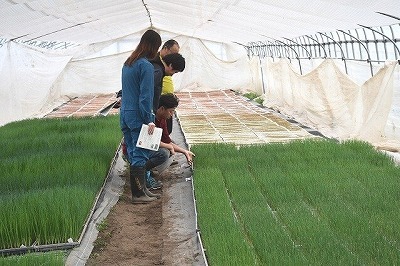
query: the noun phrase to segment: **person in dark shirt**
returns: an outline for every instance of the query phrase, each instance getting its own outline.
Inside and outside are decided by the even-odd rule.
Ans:
[[[153,108],[154,114],[159,106],[159,99],[161,95],[163,83],[163,78],[166,76],[171,76],[176,73],[181,72],[185,69],[185,59],[181,54],[177,53],[172,53],[166,55],[163,57],[156,56],[151,62],[154,67],[154,89]]]
[[[164,43],[158,55],[161,58],[169,54],[175,53],[179,53],[180,49],[179,43],[175,40],[174,39],[170,39]],[[161,94],[172,93],[174,93],[174,86],[172,78],[172,76],[165,76],[163,79],[162,90]],[[167,119],[167,126],[169,134],[171,134],[172,130],[173,121],[173,117],[169,118],[171,119]]]
[[[155,113],[155,121],[156,127],[162,128],[162,133],[159,151],[150,151],[149,159],[146,163],[146,167],[147,173],[146,182],[147,186],[150,190],[157,189],[162,187],[162,183],[154,179],[151,175],[150,170],[165,163],[172,163],[172,156],[178,153],[184,154],[189,165],[192,165],[192,160],[195,155],[190,151],[183,148],[172,142],[168,132],[167,125],[167,120],[174,114],[175,110],[179,103],[179,99],[176,95],[171,93],[167,93],[160,96],[159,103],[159,107]]]

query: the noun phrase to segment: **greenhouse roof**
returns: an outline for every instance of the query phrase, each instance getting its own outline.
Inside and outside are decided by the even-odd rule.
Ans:
[[[400,12],[400,0],[355,0],[351,1],[335,0],[282,1],[278,0],[261,1],[247,0],[210,0],[206,1],[170,0],[144,0],[140,1],[124,0],[77,0],[73,1],[57,0],[0,0],[0,38],[7,39],[30,40],[50,40],[89,44],[113,40],[141,32],[150,27],[177,35],[183,35],[201,39],[227,43],[234,42],[243,44],[253,41],[259,41],[267,39],[293,38],[303,35],[338,30],[350,30],[364,25],[372,27],[388,25],[399,22],[396,18]]]

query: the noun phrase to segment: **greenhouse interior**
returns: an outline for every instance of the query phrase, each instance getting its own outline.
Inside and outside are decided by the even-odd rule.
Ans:
[[[194,1],[158,0],[62,0],[0,0],[0,107],[1,168],[3,188],[0,192],[1,217],[0,234],[0,265],[319,265],[324,264],[349,265],[395,265],[400,263],[400,234],[397,229],[400,186],[400,6],[399,0],[364,1],[318,0],[307,1],[247,0]],[[114,107],[120,89],[123,64],[137,46],[143,34],[150,28],[160,34],[163,43],[171,39],[176,40],[186,65],[184,71],[172,75],[174,92],[180,100],[175,112],[171,139],[178,145],[194,152],[193,165],[188,164],[184,155],[176,155],[177,166],[171,166],[157,177],[164,178],[161,199],[139,207],[129,203],[130,193],[125,191],[129,182],[124,175],[129,169],[122,157],[119,109]],[[81,192],[87,208],[70,233],[61,228],[75,217],[60,214],[54,224],[42,223],[40,215],[57,216],[46,201],[67,186],[75,187],[62,202],[66,205]],[[315,176],[326,176],[316,183],[309,169],[340,149],[325,143],[343,146],[344,152],[326,160],[327,166],[316,170]],[[33,196],[46,209],[23,213],[23,207]],[[85,193],[85,175],[96,175],[97,184],[90,193]],[[75,137],[77,142],[53,147],[50,141],[69,141],[78,130],[84,135]],[[79,153],[104,159],[92,163],[71,151],[75,145]],[[141,237],[137,232],[156,230],[156,236]],[[130,238],[116,235],[118,230],[137,233]],[[58,177],[59,181],[38,181],[39,176]],[[46,234],[53,229],[63,231],[59,238]],[[32,225],[24,237],[23,229],[22,219]],[[248,203],[247,194],[252,194],[260,206]],[[99,139],[99,151],[89,147],[94,139]],[[159,221],[151,227],[139,219]],[[56,156],[47,150],[55,147],[60,150]],[[129,222],[119,225],[118,214]],[[108,231],[109,238],[102,241],[102,231]],[[287,154],[287,149],[298,152],[298,157]],[[266,225],[257,232],[256,222]],[[258,217],[250,216],[249,211],[259,213]],[[24,218],[11,220],[16,213]],[[213,184],[204,184],[213,177]],[[71,164],[63,162],[70,156]],[[361,161],[349,163],[355,157]],[[100,241],[107,242],[99,249]],[[313,145],[322,141],[322,147]]]

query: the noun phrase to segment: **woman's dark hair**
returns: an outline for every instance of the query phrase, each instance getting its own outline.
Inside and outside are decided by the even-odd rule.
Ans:
[[[128,58],[125,62],[124,65],[126,65],[130,66],[138,59],[144,57],[150,59],[154,58],[157,54],[158,50],[162,43],[160,35],[155,31],[153,30],[147,30],[142,36],[139,43],[137,47]]]
[[[175,94],[171,93],[167,93],[160,96],[159,103],[159,107],[163,107],[166,109],[172,108],[176,108],[177,107],[179,103],[179,99]]]
[[[178,53],[173,53],[175,54],[169,54],[165,56],[162,58],[165,63],[165,64],[169,66],[171,63],[173,69],[178,71],[181,72],[185,69],[185,59],[182,55]]]

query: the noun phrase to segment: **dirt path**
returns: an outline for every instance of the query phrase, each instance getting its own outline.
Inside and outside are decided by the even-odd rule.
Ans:
[[[124,192],[117,203],[111,211],[106,219],[106,229],[100,231],[90,258],[86,265],[164,265],[162,258],[164,232],[161,230],[163,222],[162,215],[162,208],[163,198],[148,205],[134,205],[130,203],[130,190],[129,186],[125,186]],[[127,183],[129,185],[129,178]]]
[[[191,169],[187,167],[185,156],[180,154],[175,157],[178,163],[155,177],[163,182],[164,186],[162,190],[156,191],[162,194],[162,198],[146,205],[135,205],[131,204],[129,181],[127,173],[122,174],[125,181],[124,191],[117,203],[111,210],[104,223],[106,228],[100,231],[89,259],[85,265],[204,265],[197,240],[193,198],[192,193],[192,183],[186,179],[191,177]],[[180,131],[176,121],[174,121],[174,131],[171,138],[179,145],[185,146],[182,132]]]
[[[106,189],[112,192],[105,201],[104,205],[112,207],[112,202],[118,200],[109,213],[99,208],[100,214],[95,220],[98,228],[102,228],[97,236],[96,225],[92,225],[84,241],[67,261],[66,265],[195,265],[205,265],[197,238],[196,221],[192,188],[192,183],[186,180],[192,176],[190,168],[185,167],[187,161],[183,155],[178,154],[175,159],[179,162],[156,177],[164,183],[163,189],[157,192],[162,194],[162,198],[147,205],[133,205],[130,201],[131,197],[128,177],[121,158],[118,158],[119,166],[112,170],[116,176],[111,186]],[[95,116],[104,107],[115,101],[115,94],[106,94],[104,95],[88,95],[74,98],[54,110],[45,117]],[[179,124],[176,119],[171,137],[180,146],[187,147]],[[119,109],[111,109],[110,114],[117,114]],[[98,217],[108,215],[104,221]],[[120,190],[124,180],[126,185]]]
[[[147,205],[131,205],[129,182],[125,182],[124,192],[105,219],[106,228],[101,231],[95,242],[95,246],[87,262],[80,253],[76,256],[77,260],[85,261],[87,265],[205,265],[197,236],[192,184],[186,180],[191,177],[190,168],[185,167],[186,161],[184,155],[178,155],[178,164],[168,169],[156,178],[163,181],[162,198]],[[315,137],[298,125],[291,124],[283,118],[272,114],[270,110],[260,108],[231,91],[217,91],[213,92],[179,93],[180,103],[178,111],[182,125],[185,125],[185,136],[191,144],[212,142],[259,143],[288,141],[292,139]],[[50,116],[72,116],[93,115],[93,110],[99,110],[115,100],[114,95],[94,95],[75,99],[54,111]],[[178,121],[174,120],[172,138],[178,145],[187,147]],[[128,180],[125,175],[123,179]],[[81,265],[73,263],[74,266]]]

